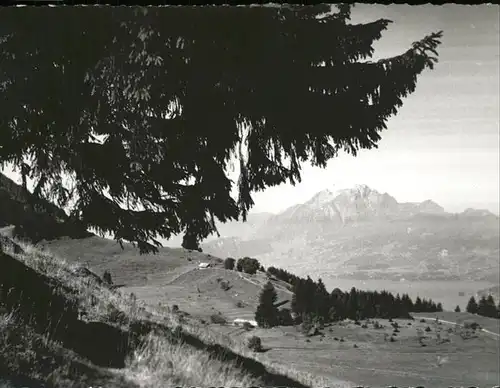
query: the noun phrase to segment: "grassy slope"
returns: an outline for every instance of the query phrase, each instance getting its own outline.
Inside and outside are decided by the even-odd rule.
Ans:
[[[2,336],[0,366],[5,367],[12,373],[47,382],[55,386],[66,387],[70,380],[73,387],[96,385],[111,387],[153,387],[173,385],[192,386],[237,386],[280,385],[304,387],[311,385],[326,385],[326,381],[316,379],[308,373],[298,373],[286,367],[273,365],[263,354],[255,354],[246,348],[244,338],[232,338],[203,325],[191,317],[173,312],[169,307],[162,305],[149,306],[128,296],[128,292],[114,292],[74,276],[72,271],[80,266],[76,263],[82,261],[97,270],[111,269],[116,282],[140,286],[152,281],[143,274],[153,272],[171,280],[193,269],[199,259],[219,261],[202,254],[166,249],[159,256],[141,257],[128,245],[123,253],[114,242],[93,237],[81,240],[62,239],[51,243],[41,244],[40,249],[22,243],[25,253],[14,254],[11,250],[7,253],[24,264],[74,290],[78,296],[80,307],[95,321],[107,321],[111,310],[124,312],[129,319],[147,322],[156,322],[164,331],[176,328],[181,344],[156,333],[149,334],[144,343],[127,358],[125,369],[115,370],[97,367],[83,357],[52,340],[48,333],[37,333],[17,319],[15,311],[2,311],[0,320]],[[45,362],[56,354],[60,355],[54,365],[47,367]],[[60,256],[47,252],[48,247],[59,252]],[[330,386],[347,386],[329,381]],[[59,258],[66,252],[67,261]]]
[[[479,324],[483,328],[492,332],[500,335],[500,320],[498,319],[490,318],[464,312],[457,313],[450,311],[444,311],[446,312],[428,313],[415,313],[413,314],[416,320],[419,316],[426,317],[436,317],[436,318],[460,324],[462,324],[466,321],[473,321]]]
[[[493,385],[499,381],[499,369],[496,361],[499,343],[482,334],[467,340],[462,339],[459,332],[447,333],[447,327],[434,328],[434,323],[413,321],[410,327],[407,321],[399,321],[404,327],[394,343],[384,341],[384,334],[392,335],[392,328],[388,322],[379,321],[387,327],[381,330],[361,328],[352,324],[334,325],[324,331],[324,336],[307,339],[294,328],[257,329],[250,332],[227,325],[210,324],[209,316],[217,313],[230,320],[237,317],[252,319],[260,286],[268,279],[261,273],[251,276],[224,270],[218,259],[196,252],[190,252],[180,249],[163,248],[157,257],[137,257],[133,250],[126,250],[121,258],[119,246],[113,247],[114,242],[93,239],[76,242],[69,240],[58,240],[46,245],[52,250],[70,255],[87,255],[88,262],[98,270],[112,269],[114,276],[127,284],[121,291],[125,293],[133,292],[140,298],[153,306],[177,304],[181,310],[189,313],[186,324],[197,330],[209,329],[216,342],[238,349],[248,335],[259,335],[268,351],[257,356],[267,365],[275,365],[278,370],[306,381],[308,373],[322,377],[332,386],[336,383],[341,384],[339,379],[368,385],[372,387],[422,385],[426,386]],[[432,331],[426,335],[427,347],[421,347],[418,342],[418,329],[422,330],[431,325]],[[279,300],[292,298],[283,283],[274,282],[279,292]],[[213,261],[214,268],[202,270],[195,269],[200,261]],[[221,289],[218,279],[225,279],[232,287],[228,292]],[[437,330],[451,341],[443,344],[437,343]],[[128,264],[123,272],[114,260],[125,262],[125,257]],[[450,321],[467,319],[466,315],[449,317]],[[335,337],[344,337],[345,342],[335,341]],[[199,324],[201,319],[208,322],[205,326]],[[238,308],[237,301],[244,302]],[[486,329],[490,326],[480,322]],[[136,268],[132,272],[126,268]]]
[[[384,335],[389,339],[393,332],[391,325],[385,320],[376,320],[385,327],[376,330],[370,322],[365,328],[346,322],[329,326],[323,331],[324,335],[306,338],[293,328],[276,328],[272,330],[259,330],[254,333],[261,336],[263,343],[271,349],[265,354],[278,362],[286,362],[293,367],[304,367],[320,376],[333,376],[371,387],[407,386],[441,387],[474,386],[489,387],[499,383],[500,375],[498,360],[500,353],[498,341],[482,333],[468,339],[461,338],[460,330],[448,332],[449,325],[436,325],[432,322],[426,322],[397,320],[401,328],[394,342],[385,341]],[[425,348],[418,343],[418,333],[423,329]],[[438,337],[450,341],[443,343],[438,342]],[[432,330],[429,332],[424,331],[427,326]]]

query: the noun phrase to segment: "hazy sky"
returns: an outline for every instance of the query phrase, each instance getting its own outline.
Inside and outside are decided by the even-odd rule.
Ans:
[[[418,201],[433,199],[449,211],[460,211],[469,206],[487,208],[498,214],[499,208],[499,49],[499,5],[466,6],[451,4],[440,6],[378,5],[358,4],[353,9],[353,24],[385,18],[393,21],[375,46],[376,58],[397,55],[407,50],[411,44],[432,32],[444,30],[442,43],[438,49],[439,61],[434,71],[426,71],[418,78],[416,91],[406,99],[398,115],[390,119],[377,149],[367,150],[358,154],[356,158],[344,154],[331,161],[325,170],[308,166],[304,170],[302,183],[295,186],[283,185],[255,194],[255,211],[277,212],[293,204],[304,201],[322,189],[350,186],[359,182],[392,195],[399,201]]]
[[[343,154],[329,163],[325,170],[305,165],[302,183],[295,186],[283,185],[253,195],[256,205],[251,212],[278,212],[294,204],[305,201],[321,190],[346,187],[359,183],[392,195],[399,201],[419,201],[433,199],[449,211],[461,211],[467,207],[486,208],[499,214],[499,113],[499,45],[499,5],[466,6],[451,4],[440,6],[378,5],[358,4],[353,10],[352,23],[372,21],[381,18],[388,18],[394,22],[375,45],[375,58],[397,55],[407,50],[413,42],[432,32],[443,30],[444,34],[439,50],[440,60],[434,71],[426,71],[418,78],[416,91],[406,99],[398,115],[389,120],[387,131],[383,132],[379,148],[360,152],[356,158]]]

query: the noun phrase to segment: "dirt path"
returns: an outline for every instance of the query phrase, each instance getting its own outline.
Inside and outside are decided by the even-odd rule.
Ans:
[[[456,322],[449,321],[441,319],[438,318],[438,321],[444,323],[456,326],[460,326],[463,327],[463,325]],[[492,335],[495,338],[500,339],[500,335],[491,331],[481,328],[480,330],[485,333]],[[420,316],[417,318],[431,321],[436,321],[436,318],[430,317],[424,317]]]

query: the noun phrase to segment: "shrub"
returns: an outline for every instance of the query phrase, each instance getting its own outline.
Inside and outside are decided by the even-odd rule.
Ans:
[[[278,317],[279,325],[286,326],[290,326],[294,324],[294,321],[292,317],[290,309],[286,308],[285,308],[278,310]]]
[[[175,303],[172,307],[172,312],[175,313],[179,312],[179,306],[176,304]]]
[[[245,257],[243,263],[243,271],[248,274],[255,274],[258,270],[260,268],[260,264],[257,259]]]
[[[234,270],[236,260],[233,258],[229,257],[224,260],[224,268],[228,270]]]
[[[218,324],[223,325],[227,324],[227,321],[225,317],[224,317],[220,314],[212,314],[210,317],[211,322],[215,324]]]
[[[228,281],[221,281],[220,284],[220,288],[225,291],[227,291],[232,288],[231,287]]]
[[[464,328],[469,329],[475,330],[479,328],[480,328],[480,326],[477,322],[470,320],[465,320],[463,324]]]
[[[182,326],[178,325],[177,325],[173,331],[173,333],[172,333],[175,338],[180,339],[182,336],[183,331]]]
[[[248,322],[243,322],[243,326],[242,324],[243,329],[247,331],[251,331],[253,328],[253,326]]]
[[[111,285],[113,284],[111,273],[107,270],[105,270],[103,275],[103,279],[106,284]]]
[[[425,330],[426,332],[430,332],[431,330],[431,329],[428,325]]]
[[[316,315],[314,315],[312,321],[314,325],[320,329],[322,329],[324,328],[324,324],[325,320],[322,316]]]
[[[467,339],[477,338],[477,335],[476,335],[474,330],[462,329],[464,330],[460,330],[459,334],[463,340],[469,340]]]
[[[395,338],[391,336],[390,338],[390,342],[395,342]]]
[[[262,342],[260,337],[256,336],[251,336],[253,337],[250,337],[247,343],[248,348],[256,352],[260,352],[263,350],[262,347]]]
[[[245,307],[245,304],[241,301],[237,301],[235,305],[237,306],[235,307],[241,308]]]
[[[425,323],[425,319],[420,319],[420,323]]]
[[[367,329],[368,327],[368,326],[366,323],[361,326],[363,329]]]
[[[308,333],[313,327],[313,323],[311,317],[308,315],[303,315],[301,320],[300,327],[302,333]]]
[[[236,264],[237,268],[237,270],[241,272],[242,271],[248,274],[254,275],[252,274],[254,274],[258,271],[261,266],[258,260],[253,258],[247,257],[246,257],[238,259]]]
[[[460,306],[458,305],[457,305],[454,311],[457,312],[461,312]]]

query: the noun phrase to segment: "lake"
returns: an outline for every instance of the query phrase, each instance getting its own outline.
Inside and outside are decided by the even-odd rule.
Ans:
[[[354,287],[361,290],[386,290],[394,294],[398,293],[401,294],[406,293],[414,300],[418,296],[442,303],[444,310],[453,310],[458,304],[463,311],[471,295],[475,295],[477,291],[488,287],[495,286],[494,283],[483,281],[455,281],[457,280],[443,281],[432,280],[415,282],[416,281],[397,281],[372,279],[366,280],[346,279],[338,278],[324,274],[322,279],[328,291],[330,291],[337,287],[343,291],[347,291]]]

